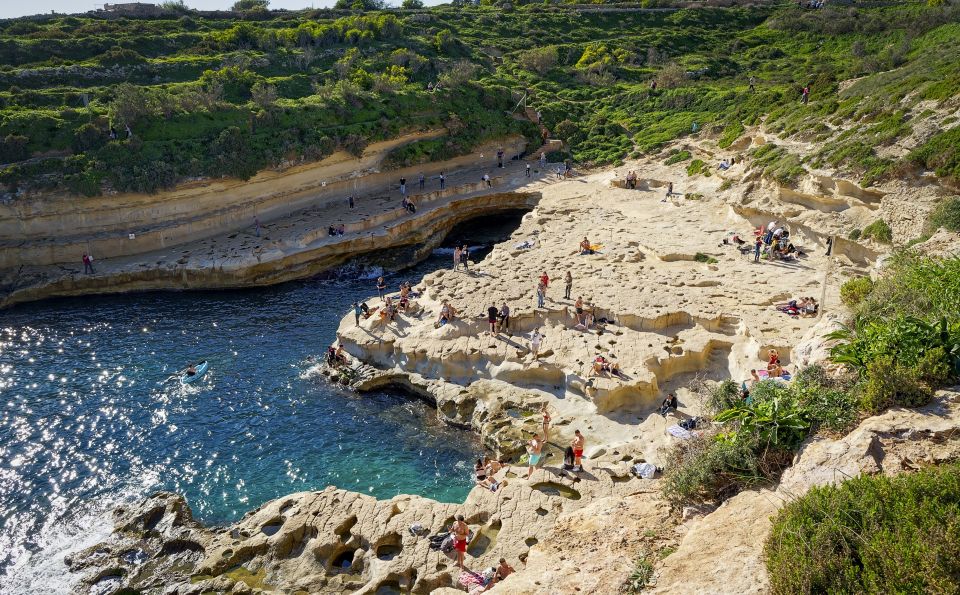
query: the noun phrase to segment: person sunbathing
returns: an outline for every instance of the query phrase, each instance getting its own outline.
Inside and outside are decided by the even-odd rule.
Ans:
[[[593,375],[598,375],[604,372],[618,376],[620,375],[619,365],[616,363],[608,361],[603,355],[596,357],[593,364]]]

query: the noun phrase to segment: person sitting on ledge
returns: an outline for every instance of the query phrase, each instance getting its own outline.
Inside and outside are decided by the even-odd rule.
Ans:
[[[664,417],[671,410],[677,411],[678,405],[678,400],[674,393],[670,393],[663,401],[659,410],[659,414]]]
[[[591,245],[586,236],[580,243],[580,254],[584,255],[595,254],[591,247]]]

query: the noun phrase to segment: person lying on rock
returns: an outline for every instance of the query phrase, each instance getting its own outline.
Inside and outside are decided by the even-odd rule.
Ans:
[[[614,375],[620,376],[619,364],[611,362],[601,355],[599,355],[594,359],[592,371],[593,375],[599,375],[604,372]]]

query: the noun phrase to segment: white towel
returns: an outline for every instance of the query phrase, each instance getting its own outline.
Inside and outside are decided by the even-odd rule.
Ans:
[[[678,425],[673,425],[667,428],[667,432],[676,437],[682,439],[688,439],[692,437],[692,434],[687,430],[683,428]]]

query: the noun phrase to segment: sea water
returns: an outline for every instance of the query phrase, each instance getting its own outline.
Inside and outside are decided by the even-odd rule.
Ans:
[[[375,275],[351,269],[350,274],[243,291],[140,294],[55,300],[0,312],[0,583],[3,593],[66,592],[77,578],[66,573],[63,557],[103,540],[111,530],[109,512],[116,506],[164,489],[183,494],[199,520],[211,524],[227,524],[266,501],[290,493],[334,485],[384,499],[408,492],[448,502],[462,501],[471,487],[471,462],[482,450],[472,435],[440,425],[432,408],[411,397],[382,391],[357,396],[310,373],[312,357],[321,358],[352,301],[375,295]],[[392,289],[405,279],[416,283],[426,273],[448,262],[438,255],[410,270],[387,277]],[[209,360],[210,370],[197,383],[183,387],[174,374],[190,362]]]

